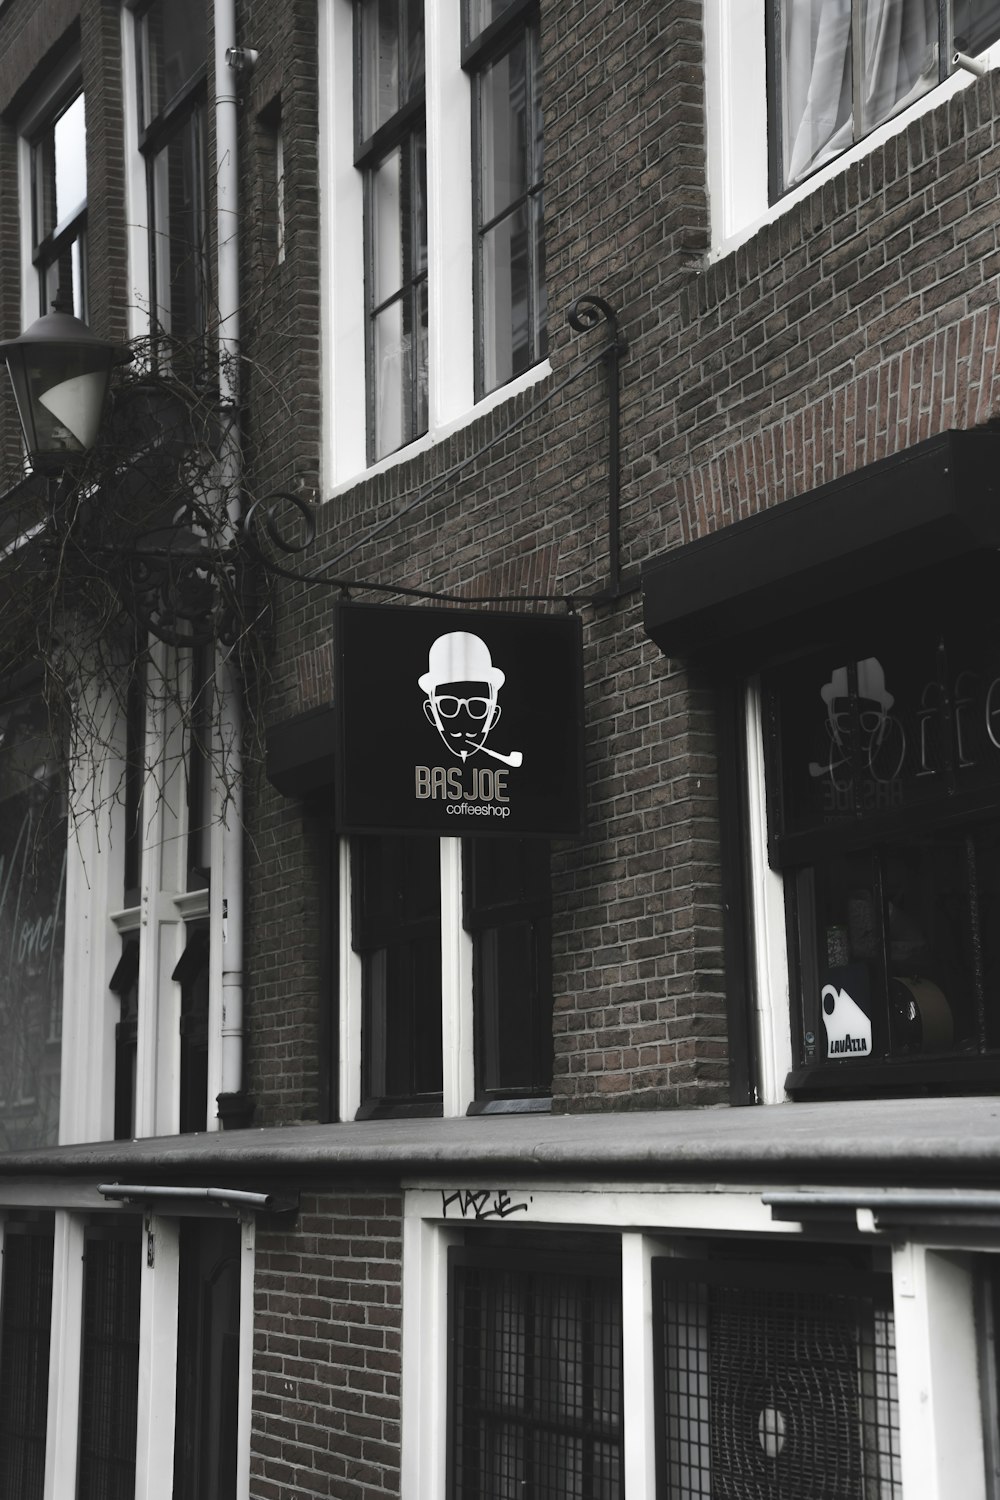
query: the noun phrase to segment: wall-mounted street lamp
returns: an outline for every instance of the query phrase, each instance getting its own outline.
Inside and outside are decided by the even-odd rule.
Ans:
[[[68,312],[54,310],[38,319],[17,338],[0,342],[0,350],[7,365],[30,464],[37,472],[54,473],[64,470],[72,461],[92,448],[96,442],[109,391],[112,369],[120,351],[114,344],[95,335],[85,323]]]
[[[576,333],[603,327],[606,338],[588,358],[550,386],[475,452],[462,459],[338,557],[303,571],[290,565],[295,553],[304,558],[316,537],[316,508],[295,492],[281,492],[254,500],[236,525],[230,524],[224,503],[215,516],[209,486],[173,499],[151,523],[132,528],[123,513],[118,531],[102,503],[89,509],[89,524],[72,523],[79,557],[114,572],[124,608],[141,624],[172,645],[189,645],[234,635],[247,624],[241,606],[248,571],[259,568],[276,577],[346,593],[353,589],[434,599],[457,596],[340,574],[340,566],[353,551],[419,504],[432,503],[454,488],[455,477],[587,372],[602,364],[607,368],[608,428],[607,586],[593,594],[532,596],[533,601],[614,605],[636,582],[621,575],[620,546],[620,365],[629,348],[613,307],[601,297],[585,293],[573,302],[567,317]],[[99,337],[72,314],[54,308],[16,338],[0,342],[0,351],[8,367],[31,469],[64,483],[50,489],[50,524],[57,535],[64,526],[59,514],[73,490],[77,463],[97,443],[115,364],[128,360],[129,351]],[[132,458],[124,453],[113,483],[127,485]],[[291,516],[299,523],[292,538],[283,524]],[[91,485],[96,492],[102,482],[95,474]]]

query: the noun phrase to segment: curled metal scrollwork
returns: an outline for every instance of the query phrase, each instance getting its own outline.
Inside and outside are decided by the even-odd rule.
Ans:
[[[315,510],[311,502],[290,491],[278,491],[254,501],[241,521],[241,533],[255,553],[267,562],[257,539],[256,527],[260,526],[270,543],[280,551],[290,556],[305,551],[314,541],[316,533]],[[289,539],[286,531],[281,529],[280,518],[285,506],[291,506],[302,526],[302,531],[298,540]]]
[[[567,313],[567,319],[572,329],[578,333],[586,332],[596,327],[603,322],[607,324],[611,333],[609,348],[624,354],[627,349],[627,341],[619,326],[617,314],[611,304],[598,294],[584,293],[577,297],[570,306]]]

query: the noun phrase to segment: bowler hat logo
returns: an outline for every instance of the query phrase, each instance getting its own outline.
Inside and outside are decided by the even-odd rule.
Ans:
[[[480,636],[465,631],[453,631],[438,636],[430,646],[427,670],[417,679],[424,696],[423,710],[427,719],[436,729],[448,752],[465,764],[473,755],[482,754],[511,767],[521,766],[523,758],[521,750],[499,751],[485,743],[500,720],[502,710],[497,696],[506,679],[503,671],[494,665],[489,648]]]

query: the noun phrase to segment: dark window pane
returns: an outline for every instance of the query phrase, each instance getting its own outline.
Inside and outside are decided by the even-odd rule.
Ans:
[[[234,1500],[236,1493],[236,1447],[239,1377],[240,1229],[236,1221],[204,1221],[189,1219],[180,1221],[180,1254],[174,1494],[188,1500]]]
[[[953,0],[952,18],[953,22],[953,43],[957,49],[973,55],[983,50],[1000,37],[1000,0]]]
[[[195,110],[161,151],[150,160],[153,271],[160,328],[175,340],[198,339],[206,328],[206,277],[207,253],[204,168],[204,146],[201,110]]]
[[[424,84],[423,0],[360,0],[361,52],[361,137],[366,139],[383,126],[404,106],[419,96]]]
[[[76,1500],[134,1500],[137,1415],[140,1270],[140,1237],[137,1224],[135,1232],[109,1233],[97,1230],[87,1232],[84,1263],[84,1293],[78,1488]]]
[[[473,988],[474,992],[476,1098],[548,1097],[552,1089],[551,895],[548,844],[539,840],[466,840],[462,847],[465,875],[465,923],[473,936]]]
[[[363,1049],[363,1091],[365,1106],[412,1104],[439,1107],[442,1085],[440,886],[439,844],[436,838],[358,838],[354,843],[354,947],[362,957]]]
[[[537,21],[530,23],[497,54],[478,58],[474,82],[477,164],[476,190],[474,195],[477,268],[475,285],[477,395],[481,396],[502,385],[543,357],[546,349],[546,311],[543,218],[543,126],[540,100]]]
[[[143,130],[187,89],[206,66],[208,42],[206,0],[155,0],[137,23],[141,125]]]
[[[524,1494],[546,1496],[548,1500],[615,1500],[623,1494],[621,1439],[621,1307],[619,1278],[591,1273],[564,1255],[560,1269],[511,1264],[521,1258],[508,1254],[505,1263],[469,1252],[453,1257],[451,1285],[452,1348],[451,1417],[451,1500],[510,1500]]]
[[[468,36],[473,39],[494,22],[510,11],[520,0],[465,0]]]
[[[2,1321],[0,1325],[0,1494],[23,1500],[41,1500],[44,1484],[52,1288],[53,1240],[51,1229],[7,1224],[3,1254]]]

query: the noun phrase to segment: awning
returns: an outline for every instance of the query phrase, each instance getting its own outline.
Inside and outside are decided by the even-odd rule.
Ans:
[[[728,651],[743,655],[795,619],[855,593],[973,553],[1000,547],[1000,431],[949,432],[655,558],[642,568],[645,630],[667,655],[680,658],[712,657]]]

